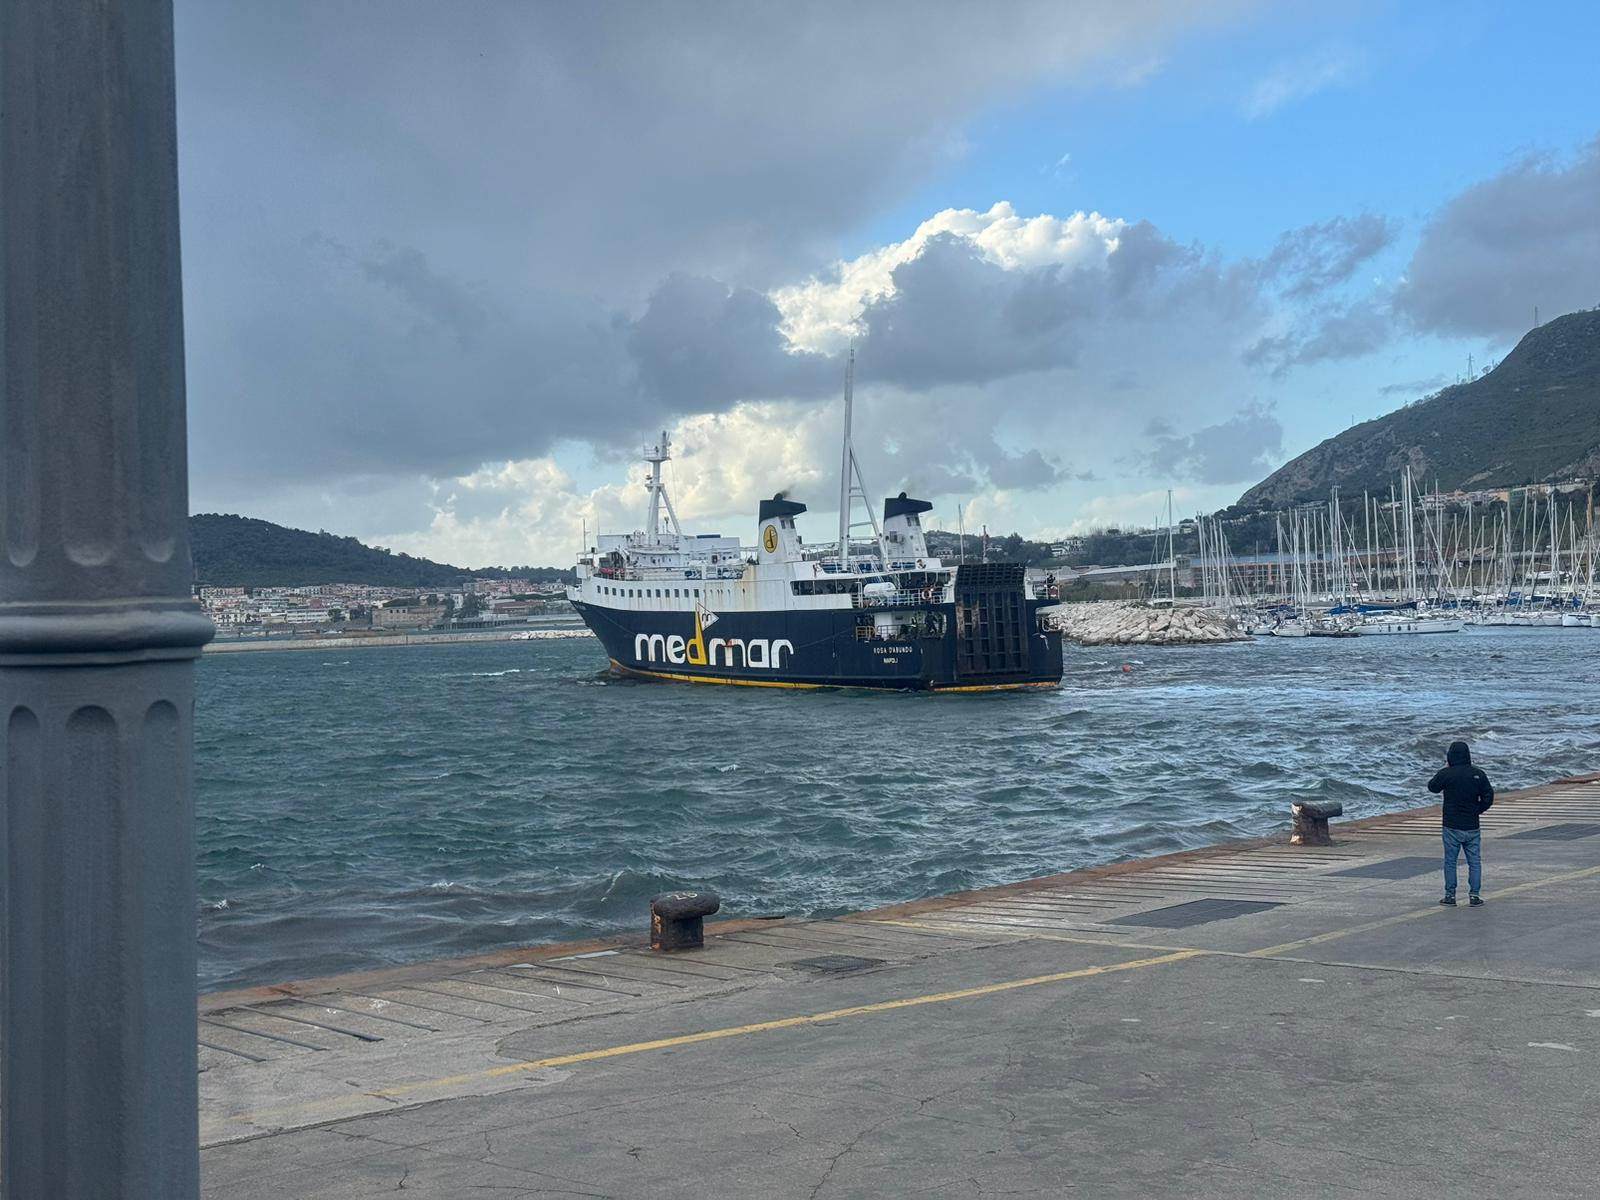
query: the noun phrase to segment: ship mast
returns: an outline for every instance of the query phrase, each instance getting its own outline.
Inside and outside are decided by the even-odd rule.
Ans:
[[[670,459],[670,436],[663,430],[659,443],[644,447],[643,457],[651,466],[651,476],[647,483],[649,502],[645,532],[649,542],[654,545],[661,543],[661,509],[664,505],[674,533],[681,538],[682,532],[673,506],[662,479],[662,464]]]
[[[854,453],[852,437],[854,353],[852,345],[849,352],[844,397],[844,422],[840,484],[841,494],[839,513],[839,558],[842,566],[847,567],[850,553],[850,534],[855,525],[852,521],[854,501],[860,499],[867,513],[882,557],[888,558],[882,542],[882,531],[864,484],[858,462]]]

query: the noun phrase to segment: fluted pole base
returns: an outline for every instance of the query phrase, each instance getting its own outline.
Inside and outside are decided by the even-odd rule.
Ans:
[[[3,1017],[4,1145],[0,1191],[8,1198],[194,1197],[198,1194],[196,1125],[194,814],[190,787],[193,701],[192,661],[88,667],[10,666],[0,671],[0,703],[5,714],[5,771],[0,780],[0,812],[6,848]]]

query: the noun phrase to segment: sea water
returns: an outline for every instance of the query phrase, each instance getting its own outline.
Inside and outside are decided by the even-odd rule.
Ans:
[[[1600,630],[1504,629],[1406,638],[1274,640],[1196,648],[1067,648],[1059,691],[934,695],[636,684],[609,679],[598,643],[588,639],[204,656],[198,667],[196,767],[202,987],[239,986],[647,927],[650,895],[683,887],[716,890],[728,915],[832,914],[1285,829],[1292,796],[1338,798],[1351,818],[1420,805],[1449,740],[1464,737],[1497,786],[1510,789],[1600,767]]]

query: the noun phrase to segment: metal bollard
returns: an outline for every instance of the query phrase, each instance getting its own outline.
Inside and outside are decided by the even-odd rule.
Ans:
[[[657,895],[651,899],[651,950],[661,952],[671,952],[704,948],[703,918],[719,911],[721,898],[710,892],[677,891]]]
[[[1292,822],[1291,845],[1327,846],[1332,844],[1328,822],[1331,817],[1342,815],[1343,810],[1342,803],[1337,801],[1297,800],[1291,804]]]

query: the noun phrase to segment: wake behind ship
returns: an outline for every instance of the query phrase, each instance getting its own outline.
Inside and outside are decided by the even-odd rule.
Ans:
[[[568,589],[568,598],[605,647],[614,672],[643,678],[770,687],[852,687],[952,691],[979,691],[1056,686],[1062,675],[1061,634],[1043,627],[1038,611],[1051,602],[1034,594],[1021,563],[945,563],[929,554],[919,517],[932,506],[902,493],[883,502],[882,519],[869,509],[872,539],[852,540],[851,509],[866,496],[850,441],[850,389],[847,383],[839,541],[820,550],[804,546],[796,522],[807,506],[780,494],[760,503],[756,546],[746,549],[736,537],[684,534],[662,483],[660,465],[671,457],[667,434],[643,456],[652,467],[645,529],[626,534],[601,535],[577,565],[578,584]]]

